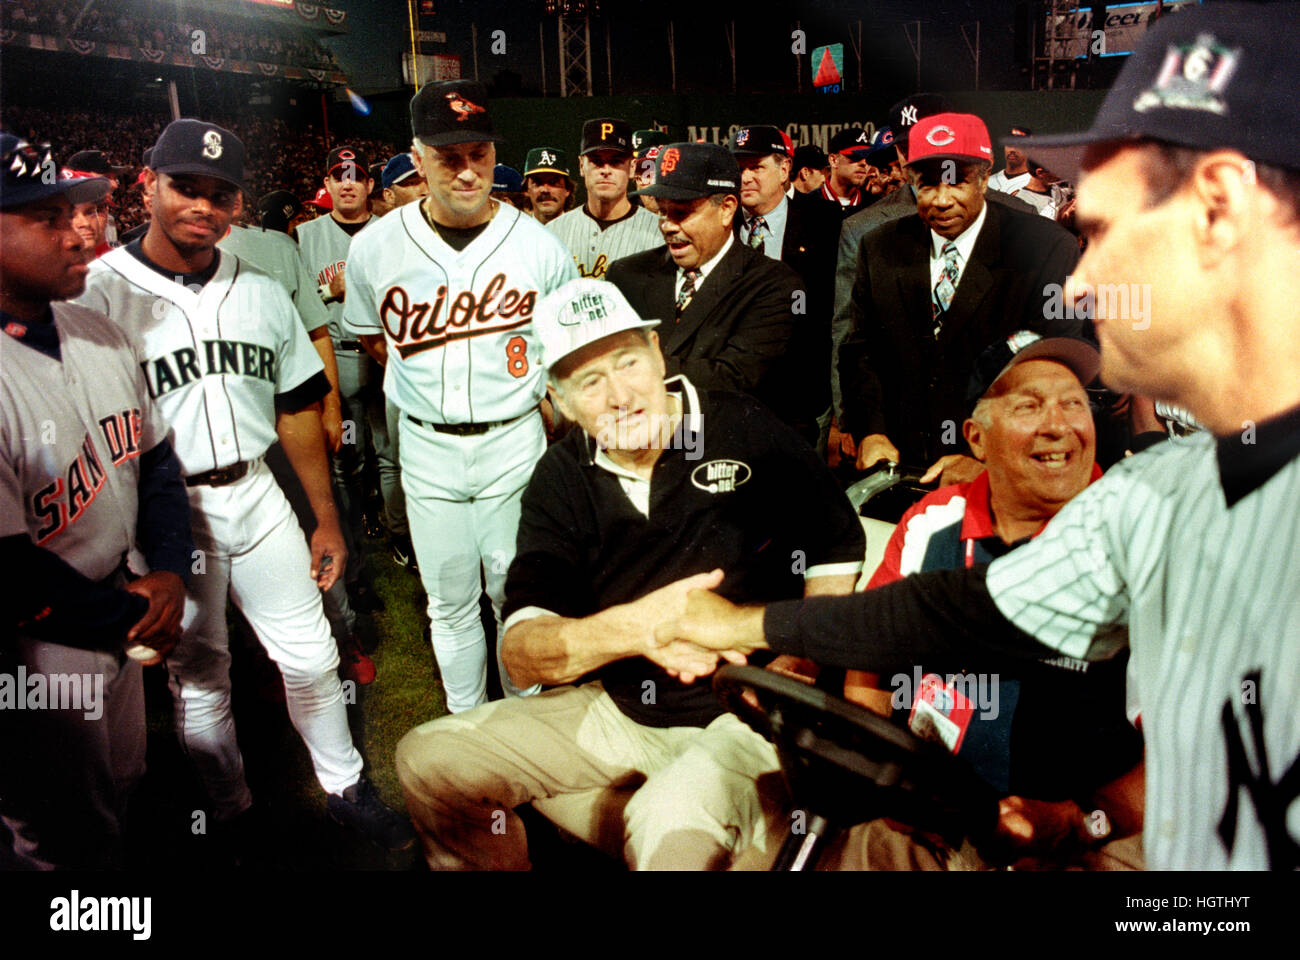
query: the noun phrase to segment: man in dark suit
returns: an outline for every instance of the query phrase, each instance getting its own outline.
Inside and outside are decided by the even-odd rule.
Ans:
[[[677,143],[662,147],[656,161],[656,183],[637,192],[658,200],[659,227],[667,246],[619,259],[609,266],[606,279],[617,286],[642,318],[661,320],[660,343],[669,377],[682,372],[699,388],[743,391],[758,398],[811,443],[816,442],[818,409],[801,382],[793,361],[803,353],[789,348],[793,336],[798,343],[795,306],[803,296],[799,275],[789,267],[735,239],[733,223],[739,209],[740,169],[726,148],[713,144]]]
[[[797,385],[807,403],[804,416],[811,412],[818,423],[817,448],[824,450],[825,432],[829,427],[830,384],[827,374],[830,356],[830,322],[836,246],[842,221],[837,210],[827,203],[800,204],[788,200],[786,193],[793,152],[789,138],[775,126],[739,127],[728,145],[741,170],[740,215],[735,220],[737,240],[792,267],[800,276],[805,297],[792,305],[794,332],[787,354]]]
[[[881,225],[862,239],[850,305],[852,328],[838,352],[844,408],[842,427],[856,443],[859,470],[885,459],[930,464],[929,479],[941,475],[945,484],[971,478],[980,466],[960,453],[963,400],[969,372],[984,346],[1021,328],[1052,336],[1080,336],[1084,321],[1062,307],[1062,287],[1079,254],[1071,234],[1044,217],[1013,212],[984,200],[993,155],[986,127],[977,116],[943,112],[922,120],[911,129],[908,148],[909,176],[916,191],[917,213]]]

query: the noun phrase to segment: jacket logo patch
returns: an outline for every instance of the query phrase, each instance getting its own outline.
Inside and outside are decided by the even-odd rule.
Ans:
[[[709,461],[696,467],[691,474],[691,482],[697,488],[714,494],[731,492],[750,479],[752,472],[747,464],[736,460],[722,459]]]

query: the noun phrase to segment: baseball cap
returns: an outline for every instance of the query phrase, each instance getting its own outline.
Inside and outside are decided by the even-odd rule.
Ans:
[[[64,169],[71,171],[73,175],[82,176],[95,176],[116,177],[129,172],[132,169],[128,166],[115,166],[110,163],[104,153],[99,150],[84,150],[73,154],[64,164]]]
[[[828,154],[840,154],[854,161],[866,159],[871,148],[871,139],[862,127],[848,127],[840,131],[830,139]]]
[[[423,144],[434,147],[447,146],[471,142],[503,142],[504,138],[494,131],[488,108],[487,88],[475,81],[449,80],[427,84],[418,91],[410,102],[413,136]]]
[[[532,323],[542,342],[542,362],[548,368],[554,368],[557,363],[573,352],[599,339],[628,330],[651,328],[659,324],[659,320],[643,320],[631,306],[618,288],[607,281],[580,277],[566,283],[541,301],[533,314]]]
[[[158,173],[174,174],[194,174],[214,177],[243,189],[245,149],[241,140],[228,130],[214,124],[194,119],[185,118],[173,121],[164,130],[154,145],[150,159],[151,169]]]
[[[702,143],[679,142],[660,147],[655,169],[655,182],[649,186],[633,191],[633,195],[645,195],[672,200],[692,200],[718,193],[738,193],[740,177],[739,166],[734,156],[721,145]]]
[[[1032,135],[1032,131],[1023,125],[1019,124],[1014,124],[1009,127],[1006,139],[1027,137]]]
[[[919,93],[893,104],[889,111],[889,126],[893,131],[896,143],[906,157],[911,128],[922,119],[940,113],[952,112],[952,106],[946,98],[938,94],[926,93]]]
[[[613,118],[597,118],[585,122],[583,126],[580,156],[598,150],[614,150],[629,154],[633,152],[631,126],[625,121]]]
[[[527,152],[524,170],[524,177],[539,173],[554,173],[562,175],[572,180],[567,158],[564,152],[552,147],[536,147]]]
[[[339,168],[352,168],[357,178],[369,177],[367,159],[357,148],[344,145],[332,149],[327,156],[326,165],[326,175],[330,176]]]
[[[287,232],[287,224],[301,209],[302,205],[296,196],[285,190],[274,190],[261,197],[257,204],[259,219],[263,226]]]
[[[388,188],[402,182],[416,173],[414,162],[410,154],[405,152],[391,157],[384,166],[380,177],[383,188]]]
[[[809,144],[800,146],[793,151],[793,156],[791,174],[792,178],[796,176],[801,169],[808,168],[820,170],[829,165],[826,153],[815,145]]]
[[[922,160],[937,159],[948,159],[964,161],[993,161],[993,153],[987,128],[980,118],[972,114],[950,113],[940,113],[922,119],[915,124],[911,131],[908,148],[908,163],[912,164]]]
[[[866,158],[869,165],[879,168],[886,167],[898,159],[898,155],[893,131],[890,127],[886,126],[878,129],[872,140],[870,150]]]
[[[372,182],[372,186],[370,197],[377,198],[381,196],[383,187],[382,180],[382,174],[385,164],[380,160],[369,165],[367,169],[368,176]]]
[[[1300,77],[1295,52],[1300,46],[1300,20],[1291,4],[1214,3],[1189,7],[1162,17],[1146,35],[1120,71],[1089,129],[1078,133],[1031,136],[1018,145],[1062,177],[1074,179],[1084,150],[1090,144],[1148,138],[1196,149],[1233,148],[1253,160],[1294,170],[1300,168],[1294,132],[1300,128],[1300,99],[1294,92]]]
[[[312,199],[307,201],[308,204],[314,206],[323,211],[329,211],[333,209],[332,204],[332,200],[326,187],[322,187],[317,190],[315,195]]]
[[[775,153],[788,157],[793,156],[793,146],[789,137],[785,132],[773,126],[763,125],[738,128],[729,141],[729,149],[735,156],[764,156]]]
[[[95,176],[56,177],[57,167],[47,144],[33,145],[21,138],[9,133],[0,133],[0,209],[8,209],[43,200],[51,196],[64,195],[73,205],[100,200],[110,192],[112,185],[107,178]]]
[[[655,146],[661,146],[671,142],[671,137],[663,131],[651,129],[633,131],[631,142],[634,154],[638,158],[645,155],[646,151]]]
[[[968,409],[973,409],[976,403],[988,393],[997,382],[1016,365],[1035,359],[1047,359],[1061,363],[1073,371],[1083,386],[1087,387],[1096,377],[1100,368],[1100,353],[1094,345],[1085,340],[1067,337],[1046,338],[1032,331],[1022,330],[992,344],[983,351],[977,361],[968,385],[967,398]]]
[[[523,188],[522,176],[513,168],[504,164],[497,164],[494,169],[492,191],[510,193],[521,192]]]

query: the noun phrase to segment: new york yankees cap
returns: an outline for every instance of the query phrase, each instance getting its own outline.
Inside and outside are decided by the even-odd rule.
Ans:
[[[1061,176],[1071,179],[1076,175],[1085,149],[1091,144],[1151,139],[1195,149],[1233,148],[1252,160],[1300,170],[1300,153],[1296,149],[1296,130],[1300,128],[1300,100],[1295,91],[1300,79],[1300,22],[1293,4],[1215,3],[1188,7],[1162,17],[1145,36],[1118,75],[1089,129],[1079,133],[1036,135],[1017,141],[1017,145]]]
[[[488,109],[487,89],[479,82],[466,80],[449,80],[426,84],[415,94],[410,103],[413,136],[422,143],[432,147],[447,146],[472,142],[503,142],[504,138],[495,132]]]
[[[941,95],[929,93],[919,93],[893,104],[889,111],[889,126],[893,132],[896,144],[906,157],[911,128],[922,119],[940,113],[952,112],[953,108],[949,101]]]
[[[793,145],[788,135],[777,127],[768,125],[756,125],[738,128],[730,139],[728,147],[734,156],[765,156],[769,154],[780,154],[791,159],[793,155]]]
[[[404,181],[417,173],[410,153],[404,152],[396,155],[389,159],[383,168],[381,176],[382,188],[389,188]]]
[[[614,118],[596,118],[585,122],[583,126],[580,153],[581,157],[598,150],[610,150],[628,154],[633,154],[632,137],[632,128],[626,121]]]
[[[525,177],[539,173],[553,173],[562,175],[572,181],[569,165],[564,151],[551,147],[544,147],[532,148],[527,154],[523,173]]]
[[[1023,329],[986,347],[977,360],[967,390],[967,407],[970,411],[1006,373],[1019,364],[1037,359],[1048,359],[1062,364],[1073,371],[1085,388],[1097,377],[1100,367],[1100,354],[1097,347],[1085,340],[1069,337],[1044,338],[1040,334]]]
[[[992,147],[986,126],[980,118],[972,114],[950,113],[940,113],[924,118],[914,125],[910,133],[907,156],[909,164],[932,159],[948,159],[962,161],[993,161]]]
[[[830,139],[827,154],[840,154],[855,162],[866,159],[870,151],[871,143],[871,138],[862,127],[848,127],[841,130]]]
[[[73,205],[101,200],[112,190],[112,184],[107,178],[96,176],[61,176],[48,144],[34,145],[12,133],[0,133],[0,209],[10,209],[63,194]]]
[[[195,119],[183,118],[174,121],[167,126],[157,140],[150,156],[150,167],[157,173],[206,175],[225,181],[244,190],[245,149],[241,140],[233,133],[215,124]]]
[[[580,277],[566,283],[541,301],[533,314],[532,323],[542,342],[542,362],[549,370],[570,354],[599,339],[629,330],[650,328],[658,325],[659,320],[643,320],[631,306],[618,288],[608,281]]]
[[[660,147],[655,163],[655,183],[631,193],[673,200],[686,201],[723,193],[739,194],[740,170],[735,157],[724,147],[717,144],[680,142]]]

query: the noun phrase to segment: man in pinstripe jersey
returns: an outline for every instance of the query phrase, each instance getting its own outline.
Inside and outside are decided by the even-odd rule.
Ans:
[[[1080,300],[1094,284],[1104,383],[1188,408],[1208,432],[1125,460],[1068,504],[1033,542],[982,569],[924,574],[860,596],[744,609],[698,591],[684,619],[663,632],[715,648],[776,650],[853,667],[905,664],[956,644],[981,644],[980,670],[1024,656],[1068,655],[1099,659],[1130,642],[1130,699],[1139,711],[1148,756],[1144,844],[1148,865],[1168,869],[1296,869],[1300,862],[1300,720],[1292,704],[1300,683],[1300,634],[1295,601],[1300,583],[1300,165],[1293,149],[1300,102],[1287,96],[1297,77],[1292,52],[1300,41],[1300,26],[1278,6],[1222,4],[1164,17],[1121,73],[1089,132],[1035,139],[1025,145],[1058,170],[1080,163],[1079,227],[1090,242],[1072,283]],[[1122,283],[1149,289],[1151,311],[1139,319],[1113,295]]]

